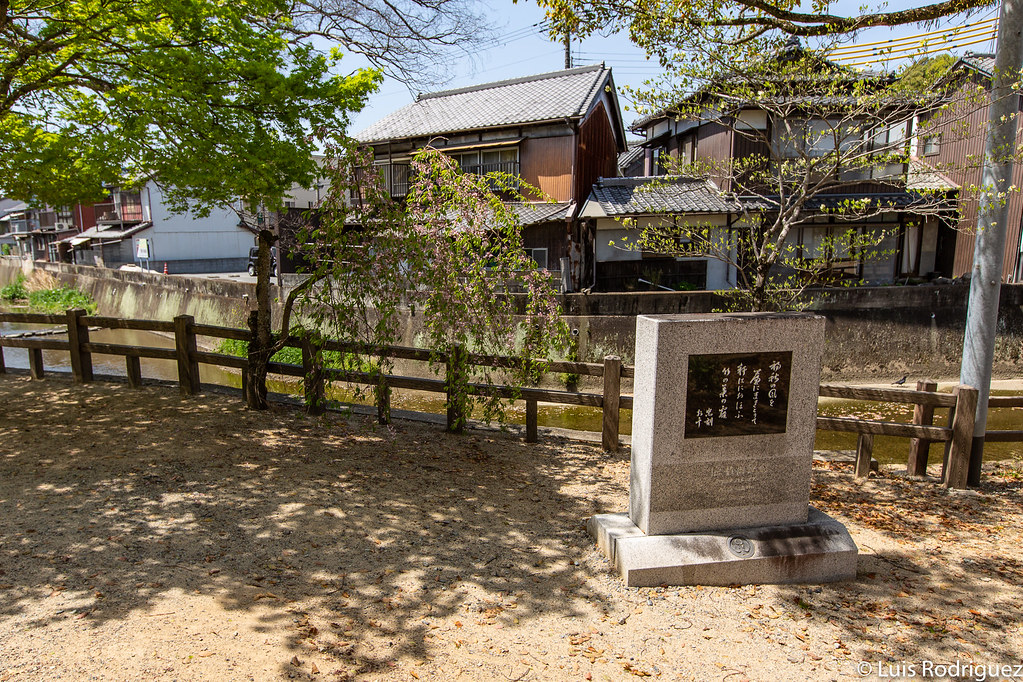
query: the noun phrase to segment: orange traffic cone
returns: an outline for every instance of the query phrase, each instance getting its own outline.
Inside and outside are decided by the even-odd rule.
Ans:
[[[168,267],[167,262],[164,263],[163,274],[167,275],[168,273]]]

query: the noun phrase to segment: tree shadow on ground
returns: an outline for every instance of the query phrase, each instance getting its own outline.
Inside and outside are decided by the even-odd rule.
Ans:
[[[618,492],[606,479],[586,475],[596,467],[624,460],[604,457],[594,447],[558,442],[527,446],[511,436],[491,432],[451,437],[432,425],[408,424],[387,428],[334,416],[313,420],[281,407],[258,414],[225,397],[182,398],[165,389],[75,385],[53,377],[39,383],[8,375],[0,378],[5,405],[0,431],[0,617],[38,612],[33,628],[72,617],[99,623],[151,611],[163,595],[179,591],[214,595],[225,609],[258,612],[265,628],[287,627],[292,650],[328,654],[345,675],[382,671],[402,656],[422,660],[430,656],[431,621],[459,613],[495,627],[553,613],[571,617],[604,598],[583,584],[574,562],[592,547],[581,523]],[[62,611],[35,608],[55,592],[74,597]]]
[[[917,662],[926,659],[939,663],[969,662],[1006,664],[1019,661],[1018,643],[1005,636],[1016,631],[1023,607],[1018,588],[1023,579],[1018,521],[1023,515],[1022,481],[988,474],[977,491],[947,491],[933,480],[916,480],[886,472],[858,486],[836,485],[836,477],[851,477],[851,469],[831,465],[815,471],[811,503],[846,522],[860,550],[856,580],[820,586],[790,586],[779,589],[778,598],[798,618],[823,618],[841,629],[836,645],[854,661],[889,662]]]

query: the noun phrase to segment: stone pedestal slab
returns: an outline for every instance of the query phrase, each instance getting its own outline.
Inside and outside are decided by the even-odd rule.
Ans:
[[[808,506],[821,360],[824,343],[825,319],[811,314],[745,313],[741,314],[642,316],[637,319],[629,514],[600,515],[589,520],[589,529],[629,586],[825,582],[855,577],[857,549],[843,525]]]
[[[850,579],[856,576],[857,548],[843,524],[810,506],[807,521],[801,523],[683,534],[647,535],[631,522],[627,514],[606,514],[590,517],[587,528],[596,539],[598,547],[607,555],[629,587],[646,587],[662,585],[711,585],[817,583]]]

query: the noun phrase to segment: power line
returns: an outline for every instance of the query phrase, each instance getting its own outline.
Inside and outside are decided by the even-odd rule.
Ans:
[[[949,51],[949,47],[946,45],[927,50],[909,51],[905,54],[885,56],[878,56],[877,58],[860,61],[850,62],[843,62],[843,66],[861,66],[891,61],[936,53]],[[990,38],[987,37],[977,40],[956,45],[952,47],[963,47],[988,42]]]
[[[853,51],[858,51],[863,48],[880,45],[886,45],[918,40],[930,36],[942,34],[956,33],[960,33],[968,30],[972,32],[983,26],[993,25],[992,29],[997,26],[997,19],[989,19],[991,20],[978,21],[958,27],[950,29],[943,29],[911,35],[903,37],[869,43],[864,43],[842,47],[837,47],[827,51],[828,55],[842,52]]]
[[[545,21],[541,21],[513,31],[505,35],[497,37],[486,43],[482,44],[481,49],[486,50],[507,45],[512,42],[531,37],[538,36],[549,27],[549,22]]]
[[[983,27],[946,34],[945,38],[940,40],[920,39],[913,38],[904,41],[888,43],[881,47],[864,47],[860,49],[841,52],[828,52],[828,57],[834,59],[853,58],[875,54],[904,51],[918,46],[923,47],[936,43],[946,43],[959,40],[991,35],[998,29],[995,27]]]
[[[963,41],[943,41],[879,53],[872,55],[862,55],[836,58],[836,61],[844,61],[845,63],[863,61],[887,61],[942,51],[950,51],[967,46],[985,42],[989,39],[988,35],[974,36],[971,40]]]

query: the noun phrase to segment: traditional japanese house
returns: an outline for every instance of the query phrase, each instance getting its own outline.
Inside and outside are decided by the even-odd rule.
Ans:
[[[524,246],[539,266],[557,272],[567,263],[572,274],[566,283],[571,291],[588,285],[592,278],[593,231],[575,218],[598,178],[618,175],[618,155],[626,150],[626,138],[611,70],[599,64],[421,95],[414,101],[356,134],[356,139],[372,148],[374,165],[382,173],[393,197],[404,197],[410,188],[410,160],[417,150],[429,144],[456,159],[464,172],[483,174],[497,170],[517,177],[542,191],[554,203],[538,200],[514,206],[522,221]]]

